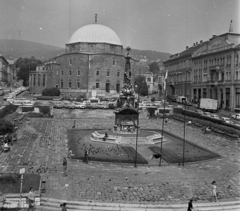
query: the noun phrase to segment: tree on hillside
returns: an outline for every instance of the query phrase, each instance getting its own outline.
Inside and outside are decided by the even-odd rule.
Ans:
[[[15,63],[16,68],[17,68],[20,70],[17,72],[17,76],[18,80],[23,80],[23,84],[24,86],[28,86],[29,75],[29,71],[35,71],[37,65],[42,64],[42,62],[41,61],[36,59],[36,58],[32,56],[31,58],[24,58],[20,57]]]
[[[156,62],[152,62],[149,64],[149,68],[150,72],[152,72],[154,74],[158,74],[160,69],[159,68],[158,63]]]
[[[140,95],[147,96],[148,94],[148,89],[146,81],[144,76],[140,75],[136,76],[135,80],[136,92],[140,94]]]

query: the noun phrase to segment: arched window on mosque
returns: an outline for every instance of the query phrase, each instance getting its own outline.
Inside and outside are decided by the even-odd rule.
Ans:
[[[99,80],[96,80],[96,89],[99,89]]]
[[[78,79],[77,82],[77,88],[80,89],[80,79]]]
[[[68,82],[69,84],[69,88],[73,87],[72,86],[72,82],[70,78]]]
[[[114,57],[112,61],[113,66],[117,65],[116,64],[116,59]]]
[[[96,73],[96,75],[99,75],[99,70],[97,70]]]
[[[69,71],[69,76],[73,75],[72,74],[71,68]]]
[[[110,76],[110,71],[108,69],[107,74],[107,76]]]
[[[106,82],[106,92],[109,93],[110,91],[110,81],[108,79]]]
[[[63,88],[63,79],[61,79],[61,88]]]
[[[120,71],[117,72],[117,77],[120,77]]]
[[[120,93],[120,83],[121,82],[117,81],[116,88],[116,92],[119,93]]]
[[[81,72],[80,73],[80,69],[77,70],[77,75],[80,76]]]

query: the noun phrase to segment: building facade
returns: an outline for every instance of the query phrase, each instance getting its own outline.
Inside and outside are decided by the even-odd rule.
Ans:
[[[214,36],[210,39],[205,47],[201,52],[197,51],[192,55],[193,69],[192,87],[191,88],[193,95],[192,97],[195,99],[205,98],[209,98],[218,100],[220,108],[235,111],[240,113],[240,63],[239,59],[240,55],[240,34],[230,33],[226,33],[219,36]]]
[[[178,54],[171,56],[170,59],[164,62],[165,67],[169,72],[167,82],[167,94],[171,96],[175,95],[182,96],[180,95],[186,96],[188,100],[192,100],[199,103],[200,98],[209,98],[218,100],[220,108],[238,112],[240,112],[240,71],[239,67],[240,65],[239,60],[240,52],[239,54],[240,46],[240,34],[229,32],[218,36],[214,35],[208,41],[204,42],[196,43],[190,48],[186,47],[186,50]]]
[[[1,86],[12,85],[14,84],[14,61],[12,65],[4,56],[0,54],[0,84]]]
[[[45,65],[38,70],[30,72],[29,78],[30,84],[30,93],[37,94],[41,94],[43,89],[43,88],[58,87],[62,95],[66,97],[77,97],[83,94],[90,96],[106,96],[120,93],[123,81],[125,60],[124,56],[122,55],[123,49],[120,39],[112,29],[103,25],[95,23],[93,24],[87,25],[77,30],[72,36],[70,40],[66,45],[65,53],[54,58],[52,62]]]

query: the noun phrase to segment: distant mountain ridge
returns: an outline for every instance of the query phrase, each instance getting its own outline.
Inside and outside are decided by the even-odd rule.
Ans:
[[[60,55],[65,52],[65,49],[59,47],[32,42],[23,40],[1,39],[0,42],[0,54],[2,54],[5,58],[9,59],[10,57],[15,58],[17,58],[22,57],[22,58],[34,56],[36,58],[43,61],[48,60],[59,55]],[[154,51],[148,50],[142,50],[132,49],[131,52],[131,56],[137,60],[142,59],[148,59],[149,63],[151,61],[161,60],[163,61],[168,59],[171,54],[163,52]]]

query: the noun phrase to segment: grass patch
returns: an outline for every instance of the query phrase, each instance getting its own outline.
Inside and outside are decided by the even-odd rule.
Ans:
[[[0,174],[0,188],[1,192],[5,194],[10,193],[20,193],[21,177],[21,175],[19,174]],[[40,180],[40,175],[34,174],[24,174],[23,179],[23,184],[22,193],[28,193],[31,186],[34,190],[37,191],[39,190]]]
[[[129,146],[122,146],[115,144],[111,144],[100,142],[94,142],[90,140],[91,136],[91,134],[96,130],[68,130],[69,148],[72,152],[73,154],[72,158],[75,159],[83,159],[84,155],[85,149],[89,149],[89,160],[96,161],[110,162],[121,163],[134,163],[135,161],[135,152],[136,152],[134,148]],[[138,153],[137,158],[137,163],[140,164],[148,164],[147,160],[145,159]]]
[[[183,141],[167,134],[164,135],[167,140],[163,145],[162,150],[162,157],[166,162],[171,163],[177,163],[181,162],[182,164],[183,156]],[[192,162],[208,160],[220,157],[220,155],[209,150],[191,143],[191,142],[186,141],[185,144],[185,157],[184,161],[187,162]],[[156,146],[150,146],[149,149],[154,153],[160,153],[160,147]]]

